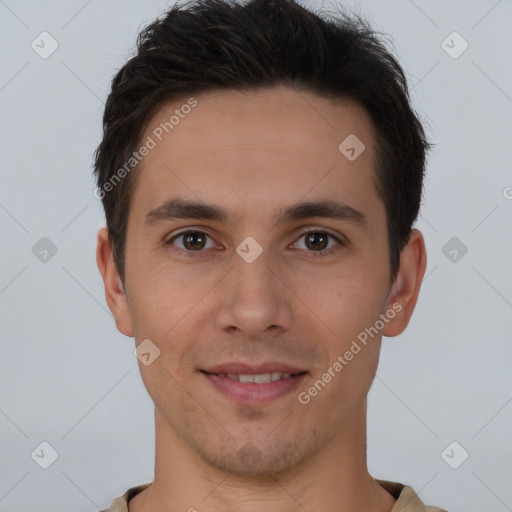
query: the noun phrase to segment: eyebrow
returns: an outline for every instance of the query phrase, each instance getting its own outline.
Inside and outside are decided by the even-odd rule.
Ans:
[[[362,212],[338,200],[318,200],[298,203],[279,210],[273,217],[275,224],[302,220],[317,217],[346,221],[360,227],[367,227],[367,218]],[[146,216],[143,229],[151,227],[162,222],[180,219],[191,219],[217,221],[227,223],[231,217],[229,211],[220,206],[199,201],[195,201],[174,197],[165,201],[159,206],[149,212]]]

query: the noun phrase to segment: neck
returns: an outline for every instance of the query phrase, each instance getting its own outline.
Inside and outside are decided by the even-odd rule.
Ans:
[[[151,486],[129,502],[129,512],[161,512],[196,511],[223,512],[230,509],[239,512],[254,512],[264,510],[273,510],[281,512],[302,512],[306,510],[320,510],[342,512],[390,512],[396,501],[368,472],[366,462],[366,400],[362,401],[361,406],[349,420],[340,434],[326,442],[310,457],[300,464],[281,473],[270,475],[244,475],[222,471],[208,463],[177,434],[156,408],[155,413],[156,440],[155,477]]]

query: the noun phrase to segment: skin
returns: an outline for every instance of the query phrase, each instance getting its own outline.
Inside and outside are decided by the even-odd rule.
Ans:
[[[129,211],[126,245],[126,279],[124,291],[109,246],[106,227],[98,233],[97,263],[104,280],[106,299],[120,332],[137,340],[151,339],[161,353],[148,367],[139,362],[142,379],[155,405],[156,453],[153,485],[130,501],[129,510],[139,512],[203,510],[248,512],[266,510],[293,512],[301,510],[389,512],[396,501],[368,472],[366,460],[366,398],[377,369],[382,335],[395,337],[406,328],[415,306],[427,262],[423,235],[415,229],[403,251],[399,273],[391,284],[385,207],[376,190],[374,180],[374,144],[372,120],[359,104],[333,101],[282,86],[255,92],[217,91],[197,95],[198,105],[141,161]],[[216,390],[199,370],[211,365],[234,361],[284,361],[309,371],[300,391],[307,390],[350,346],[357,337],[395,304],[403,306],[383,328],[306,406],[298,402],[296,391],[258,406],[239,405]],[[143,228],[146,214],[173,196],[213,203],[228,209],[234,215],[226,222],[191,219],[168,220]],[[274,213],[301,200],[339,199],[366,215],[365,227],[345,220],[317,217],[279,224],[273,221]],[[337,148],[349,134],[356,134],[367,148],[355,161],[349,161]],[[238,245],[250,235],[264,250],[250,265],[235,252]],[[186,101],[164,104],[149,121],[140,141]],[[330,239],[318,248],[308,242],[303,230],[333,234],[346,244]],[[168,243],[181,229],[190,227],[209,235],[202,244],[181,236]],[[328,252],[324,257],[314,257],[322,249]]]

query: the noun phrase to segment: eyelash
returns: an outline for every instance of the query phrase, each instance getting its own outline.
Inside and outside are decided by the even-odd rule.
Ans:
[[[319,233],[324,234],[337,241],[340,246],[345,246],[348,244],[341,239],[325,229],[310,229],[300,233],[297,240],[298,240],[306,235],[314,233],[317,234]],[[188,229],[178,233],[168,240],[165,244],[172,245],[173,241],[188,234],[203,234],[210,238],[213,238],[205,232],[198,229]],[[322,251],[305,251],[312,253],[313,257],[323,257],[328,256],[333,252],[340,248],[336,246]],[[204,251],[203,249],[194,251],[178,248],[177,250],[184,252],[190,257],[196,257],[201,256]]]

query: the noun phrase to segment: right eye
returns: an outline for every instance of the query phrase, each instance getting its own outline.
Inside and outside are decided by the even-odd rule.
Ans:
[[[192,229],[188,229],[177,234],[167,241],[166,244],[177,246],[180,250],[185,252],[192,257],[197,255],[193,253],[204,252],[201,250],[211,248],[212,246],[207,247],[207,239],[212,239],[209,235],[201,231]],[[181,246],[173,242],[177,240],[181,240]]]

